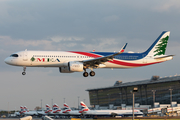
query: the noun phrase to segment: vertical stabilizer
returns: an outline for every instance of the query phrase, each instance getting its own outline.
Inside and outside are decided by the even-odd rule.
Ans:
[[[55,102],[53,105],[53,113],[56,113],[61,111],[61,110],[57,104]]]
[[[46,105],[46,109],[45,113],[47,113],[52,112],[52,111],[51,107],[47,104]]]
[[[27,112],[29,112],[28,108],[25,106],[24,105],[24,110]]]
[[[63,112],[64,113],[70,112],[71,110],[71,108],[65,103],[63,104],[65,109]]]
[[[80,104],[83,112],[84,111],[90,111],[90,109],[86,106],[84,102],[81,101]]]
[[[70,108],[67,104],[67,103],[62,104],[64,105],[65,109],[70,109]]]
[[[170,31],[163,31],[161,34],[156,40],[149,48],[145,53],[146,55],[150,56],[154,56],[155,57],[156,56],[165,55],[165,53],[169,37],[170,33]]]
[[[20,106],[20,114],[24,113],[25,111],[23,106]]]

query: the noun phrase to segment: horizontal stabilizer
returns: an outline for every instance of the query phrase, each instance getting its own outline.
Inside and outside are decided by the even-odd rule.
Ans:
[[[156,57],[153,59],[160,59],[170,57],[176,56],[174,55],[165,55],[163,56]]]

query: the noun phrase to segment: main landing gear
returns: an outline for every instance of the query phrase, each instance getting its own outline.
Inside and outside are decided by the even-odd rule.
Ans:
[[[91,77],[95,76],[95,72],[93,71],[92,71],[89,73]],[[84,77],[88,77],[88,71],[87,73],[85,69],[85,72],[83,74]]]
[[[25,73],[26,70],[26,67],[23,67],[23,70],[22,75],[26,75],[26,71]]]

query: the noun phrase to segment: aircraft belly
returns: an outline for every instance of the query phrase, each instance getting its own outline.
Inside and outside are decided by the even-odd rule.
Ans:
[[[45,63],[35,62],[31,64],[30,67],[62,67],[63,65],[63,63]]]

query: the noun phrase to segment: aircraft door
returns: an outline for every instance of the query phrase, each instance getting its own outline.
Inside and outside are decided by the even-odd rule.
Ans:
[[[147,63],[147,58],[144,58],[143,61],[143,63]]]
[[[23,61],[27,61],[28,59],[27,48],[23,53]]]

